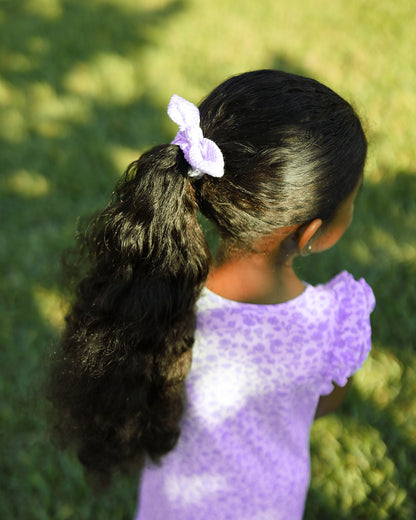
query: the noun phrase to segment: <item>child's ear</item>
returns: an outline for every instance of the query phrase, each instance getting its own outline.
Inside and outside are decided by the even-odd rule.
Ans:
[[[304,254],[307,249],[308,244],[322,225],[322,220],[317,218],[310,222],[299,227],[297,231],[298,249],[298,254]]]

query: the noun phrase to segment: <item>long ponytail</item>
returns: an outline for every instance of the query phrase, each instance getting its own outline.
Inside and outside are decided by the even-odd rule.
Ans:
[[[125,469],[141,462],[147,453],[154,461],[173,448],[180,433],[178,424],[183,406],[183,380],[190,363],[195,323],[194,306],[208,274],[210,256],[207,244],[197,221],[195,195],[187,173],[189,167],[177,145],[163,145],[152,149],[131,165],[119,183],[109,205],[91,221],[81,240],[82,259],[89,267],[82,280],[78,283],[75,300],[67,317],[60,350],[55,356],[49,393],[56,410],[56,427],[60,440],[76,442],[79,458],[89,471],[105,480],[115,468]]]

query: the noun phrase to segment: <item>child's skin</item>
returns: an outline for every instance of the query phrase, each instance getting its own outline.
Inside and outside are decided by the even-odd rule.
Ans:
[[[293,268],[293,261],[296,256],[325,251],[335,245],[351,224],[353,216],[354,202],[363,182],[359,182],[357,186],[341,205],[333,220],[324,228],[321,219],[315,219],[309,223],[291,227],[281,228],[271,236],[258,242],[255,246],[257,252],[244,255],[227,255],[227,252],[220,248],[220,255],[221,261],[211,270],[207,282],[208,289],[225,298],[242,302],[258,304],[272,304],[281,303],[297,297],[304,291],[305,285],[297,276]],[[320,398],[315,417],[315,419],[338,408],[346,394],[349,384],[343,387],[336,387],[331,394]]]

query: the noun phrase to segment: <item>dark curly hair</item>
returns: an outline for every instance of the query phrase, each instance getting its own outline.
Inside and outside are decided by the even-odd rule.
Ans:
[[[314,80],[278,71],[264,70],[246,73],[229,79],[215,89],[200,105],[201,126],[205,136],[215,141],[224,155],[225,177],[193,179],[187,176],[189,166],[177,145],[163,145],[153,148],[131,164],[117,186],[110,203],[92,219],[80,237],[79,252],[84,273],[77,286],[74,299],[59,346],[53,360],[48,394],[55,407],[56,431],[64,442],[75,442],[79,458],[88,470],[105,481],[114,470],[140,466],[147,454],[154,462],[173,449],[180,433],[180,419],[184,406],[184,379],[190,366],[196,316],[195,304],[207,278],[211,260],[209,249],[197,220],[197,207],[216,225],[223,239],[241,250],[248,250],[253,242],[281,227],[309,222],[315,218],[330,221],[340,204],[354,190],[362,175],[368,146],[360,121],[350,105],[330,89]]]

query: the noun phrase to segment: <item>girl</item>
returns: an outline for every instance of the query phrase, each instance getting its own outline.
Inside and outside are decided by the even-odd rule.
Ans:
[[[52,397],[59,412],[59,427],[62,435],[77,441],[79,458],[89,471],[105,479],[116,468],[143,467],[137,520],[298,519],[302,517],[309,480],[309,431],[314,418],[335,408],[341,401],[350,376],[360,367],[370,351],[370,314],[375,304],[370,286],[344,272],[326,284],[313,287],[297,278],[292,265],[294,257],[327,250],[337,242],[352,221],[354,200],[361,185],[367,145],[360,121],[349,104],[325,86],[313,80],[279,71],[261,70],[230,78],[214,90],[198,108],[174,95],[167,111],[180,128],[173,144],[154,147],[128,168],[109,205],[93,219],[82,239],[83,265],[89,266],[78,286],[54,368]],[[197,220],[197,208],[217,226],[221,237],[219,252],[214,263]]]

